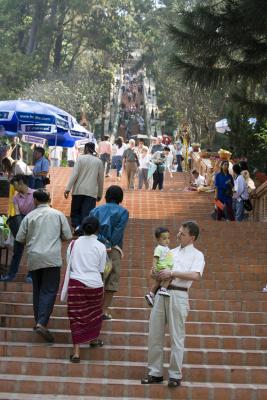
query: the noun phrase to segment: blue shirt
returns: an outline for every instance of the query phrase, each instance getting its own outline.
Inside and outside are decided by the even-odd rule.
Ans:
[[[102,205],[95,208],[90,212],[90,216],[96,217],[99,221],[100,225],[100,228],[98,236],[98,240],[105,244],[106,248],[110,248],[115,246],[119,246],[122,250],[123,240],[123,235],[129,218],[129,214],[127,210],[121,206],[113,202]]]
[[[33,169],[33,173],[36,174],[40,173],[41,172],[48,172],[49,170],[49,161],[43,155],[43,157],[36,161]],[[40,178],[42,178],[41,176]]]
[[[231,188],[233,188],[234,184],[233,177],[229,174],[224,175],[226,174],[220,172],[216,175],[215,180],[215,186],[217,189],[218,196],[217,194],[218,200],[219,200],[224,204],[230,204],[232,200],[232,193]]]

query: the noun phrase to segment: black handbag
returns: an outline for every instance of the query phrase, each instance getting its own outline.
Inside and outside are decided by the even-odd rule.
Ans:
[[[13,236],[15,238],[17,234],[22,221],[24,217],[23,215],[19,214],[18,215],[12,216],[7,219],[7,225],[8,225]]]
[[[44,177],[43,180],[44,186],[49,185],[51,181],[50,180],[50,176],[46,176],[48,177]]]
[[[252,211],[253,209],[252,203],[251,203],[250,199],[243,200],[242,198],[243,202],[243,204],[246,211]]]

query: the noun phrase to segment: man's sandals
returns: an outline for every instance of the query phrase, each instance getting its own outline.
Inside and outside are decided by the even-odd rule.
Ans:
[[[54,338],[50,331],[42,326],[38,325],[39,326],[34,327],[34,331],[43,338],[46,342],[51,343],[55,342],[54,341]]]
[[[150,375],[149,375],[141,380],[141,384],[158,384],[163,382],[163,377],[158,377]],[[181,379],[169,378],[168,385],[169,388],[175,388],[181,386]]]

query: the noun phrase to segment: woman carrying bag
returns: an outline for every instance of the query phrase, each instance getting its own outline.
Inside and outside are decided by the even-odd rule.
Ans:
[[[97,235],[99,228],[99,223],[97,218],[93,217],[85,217],[82,223],[82,229],[85,235],[80,237],[69,245],[67,252],[68,265],[61,295],[61,301],[64,301],[67,293],[68,316],[70,321],[70,326],[73,344],[73,351],[70,357],[71,362],[76,363],[80,363],[80,344],[89,343],[91,347],[99,347],[103,346],[103,342],[98,339],[102,324],[102,315],[103,295],[104,291],[103,286],[103,273],[105,268],[107,255],[105,246],[97,240]]]

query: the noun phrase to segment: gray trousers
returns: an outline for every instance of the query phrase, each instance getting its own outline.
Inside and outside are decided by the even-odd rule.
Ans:
[[[149,187],[148,178],[148,169],[143,168],[138,171],[138,189],[142,189],[144,183],[146,189],[150,188]]]
[[[149,375],[159,377],[163,376],[164,350],[165,326],[168,323],[171,343],[171,352],[169,370],[168,369],[169,378],[182,379],[182,366],[184,349],[185,329],[185,323],[189,310],[188,292],[173,290],[169,290],[170,298],[163,296],[157,294],[155,300],[151,313],[149,327],[148,352],[148,363]]]

